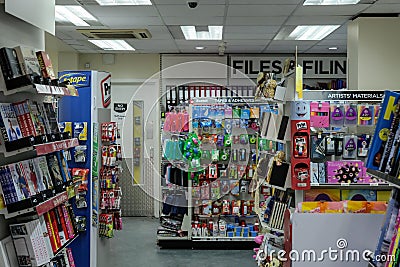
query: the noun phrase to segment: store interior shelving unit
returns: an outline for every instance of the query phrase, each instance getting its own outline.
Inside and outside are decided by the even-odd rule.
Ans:
[[[218,107],[230,106],[231,110],[237,106],[247,106],[248,109],[254,106],[266,106],[273,107],[282,114],[284,114],[286,100],[262,99],[255,101],[253,96],[255,92],[255,86],[236,86],[232,85],[224,87],[211,84],[189,84],[191,85],[174,86],[166,85],[166,103],[167,111],[174,107],[184,106],[189,115],[190,127],[189,131],[184,133],[180,132],[171,133],[174,135],[186,135],[194,130],[199,135],[199,129],[193,129],[193,119],[197,120],[196,115],[192,115],[195,107],[210,109]],[[217,214],[219,215],[202,215],[194,211],[204,204],[199,201],[193,205],[195,201],[193,188],[201,188],[197,181],[193,187],[193,178],[188,181],[187,198],[187,203],[190,203],[187,215],[183,221],[182,225],[182,229],[187,232],[187,236],[179,237],[175,237],[158,236],[158,242],[160,246],[166,245],[166,241],[174,242],[179,241],[185,241],[186,247],[189,241],[193,241],[191,245],[195,247],[200,246],[214,246],[218,243],[222,246],[229,246],[244,247],[255,247],[254,237],[232,236],[199,236],[193,233],[193,224],[198,221],[207,223],[207,228],[210,221],[217,223],[221,217],[231,223],[237,220],[243,220],[251,224],[258,224],[259,220],[257,213],[258,208],[253,206],[253,212],[247,216],[240,216]],[[261,151],[258,148],[259,134],[259,127],[253,129],[249,128],[240,133],[240,125],[234,127],[230,126],[239,132],[237,135],[244,134],[248,136],[254,137],[253,144],[248,145],[247,152],[244,147],[238,147],[236,154],[240,149],[246,151],[246,168],[250,166],[252,172],[254,173],[257,162],[258,157],[271,152]],[[287,141],[274,139],[274,145],[284,147],[288,153],[289,147]],[[164,192],[174,192],[174,186],[166,186],[163,182],[161,189]],[[182,159],[176,161],[163,158],[162,162],[165,164],[172,163],[181,163]],[[251,200],[253,205],[259,205],[254,200],[254,194],[247,194],[246,200]],[[231,201],[238,198],[233,196],[228,193],[227,197],[221,198]],[[213,163],[220,163],[219,167],[230,164],[229,160],[221,163],[219,160]],[[209,167],[211,161],[206,164],[199,165],[199,170]],[[166,137],[169,138],[168,133],[162,132],[162,144]],[[255,125],[259,124],[259,115],[257,113]],[[199,172],[197,169],[190,172],[194,174]],[[223,123],[225,128],[228,126],[223,118]],[[250,183],[254,174],[246,181]],[[294,95],[294,93],[289,93],[286,95]],[[207,150],[203,145],[202,150]],[[252,162],[251,158],[252,154],[254,158]],[[233,162],[234,165],[240,162]],[[225,168],[228,172],[229,167]],[[191,104],[187,106],[188,101]],[[182,168],[188,168],[188,165]],[[213,149],[210,147],[209,152]]]
[[[44,220],[43,217],[53,211],[59,209],[75,197],[75,189],[71,180],[62,185],[48,190],[40,191],[41,198],[30,198],[8,205],[0,211],[6,220],[7,225],[22,222],[30,222],[37,219]],[[59,133],[55,136],[52,134],[47,134],[46,138],[38,136],[36,137],[31,137],[30,141],[21,147],[15,143],[19,141],[5,142],[2,136],[0,148],[0,161],[2,166],[55,153],[55,152],[68,151],[79,145],[78,140],[65,133]],[[78,91],[72,86],[63,87],[29,83],[9,90],[8,91],[2,75],[0,75],[0,103],[12,103],[27,99],[39,103],[57,103],[63,96],[71,96],[78,97]],[[79,234],[75,232],[74,236],[52,253],[48,261],[54,260],[58,256],[78,238]],[[15,149],[17,147],[21,148]]]
[[[293,249],[300,251],[304,249],[313,249],[318,253],[323,248],[331,246],[337,241],[339,237],[346,240],[350,248],[362,251],[366,249],[373,250],[376,242],[376,236],[379,231],[383,218],[383,214],[356,214],[352,213],[340,214],[326,214],[298,213],[296,212],[292,214],[292,229],[290,235],[292,239],[291,245]],[[310,191],[295,190],[296,208],[298,203],[306,201],[313,201],[306,198],[306,194],[313,196],[309,193],[316,189],[319,195],[325,192],[329,195],[328,191],[333,190],[343,196],[343,191],[353,190],[357,191],[361,190],[375,192],[387,192],[393,188],[391,184],[379,179],[383,177],[374,172],[369,172],[372,178],[370,182],[365,182],[352,183],[328,180],[327,176],[325,176],[325,181],[312,180],[310,186]],[[357,106],[358,104],[375,105],[379,104],[382,100],[382,92],[356,91],[342,90],[344,91],[304,91],[302,101],[308,101],[320,103],[326,102],[334,105],[337,104],[342,106],[347,103]],[[311,134],[332,137],[331,135],[339,133],[341,138],[347,135],[353,135],[355,136],[363,134],[374,136],[374,126],[359,126],[355,125],[347,127],[330,126],[331,128],[311,128]],[[369,229],[368,234],[359,233],[363,238],[363,242],[359,242],[356,237],[355,230],[351,225],[357,224],[363,229]],[[327,155],[318,162],[335,161],[342,161],[347,159],[340,156],[332,154]],[[308,263],[296,262],[292,262],[292,266],[319,266],[320,263],[306,262]],[[367,152],[363,157],[355,156],[350,160],[359,160],[365,164]],[[366,262],[356,263],[352,262],[353,266],[365,266]],[[326,229],[329,229],[329,235],[326,235]],[[324,239],[319,238],[324,232]],[[330,264],[328,261],[323,264]],[[326,170],[326,175],[329,170]],[[344,199],[341,198],[336,201]]]

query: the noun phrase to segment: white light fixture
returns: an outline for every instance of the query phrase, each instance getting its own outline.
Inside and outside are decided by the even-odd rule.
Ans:
[[[82,7],[80,6],[66,6],[56,5],[55,8],[55,18],[57,22],[70,22],[76,26],[91,26],[85,21],[96,21],[98,20],[94,17]]]
[[[123,40],[87,40],[90,42],[104,50],[123,51],[135,51],[135,48],[134,48],[125,41]]]
[[[122,5],[152,5],[152,2],[149,0],[96,0],[99,4],[100,5],[107,5],[111,6]]]
[[[339,25],[300,25],[295,28],[289,35],[289,39],[300,40],[321,40],[323,39],[338,28],[341,26]]]
[[[206,48],[203,46],[198,46],[194,48],[197,50],[203,50]]]
[[[338,47],[330,47],[327,49],[332,50],[338,50]]]
[[[196,31],[196,27],[194,26],[181,26],[181,29],[183,33],[186,40],[222,40],[222,38],[223,26],[208,26],[208,31]]]
[[[305,0],[303,4],[304,5],[352,5],[356,4],[360,2],[360,0]]]

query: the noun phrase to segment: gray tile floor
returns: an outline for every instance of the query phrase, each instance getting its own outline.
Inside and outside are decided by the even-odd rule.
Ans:
[[[158,223],[158,219],[142,218],[124,218],[124,227],[123,231],[117,233],[113,239],[103,241],[99,245],[100,249],[98,257],[98,267],[129,267],[133,266],[160,267],[184,267],[188,266],[227,267],[255,267],[256,265],[252,258],[253,251],[249,250],[210,250],[170,250],[164,249],[160,250],[156,244],[156,230]]]

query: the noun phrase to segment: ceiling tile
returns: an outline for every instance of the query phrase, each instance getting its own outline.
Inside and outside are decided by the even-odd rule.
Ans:
[[[229,5],[228,10],[228,16],[249,17],[259,16],[263,17],[274,16],[288,16],[296,7],[296,5]]]
[[[375,4],[373,5],[364,12],[362,13],[400,13],[400,4],[398,0],[397,4]]]
[[[184,15],[186,16],[171,16],[163,17],[164,21],[165,21],[166,25],[193,25],[197,26],[204,25],[222,25],[223,23],[223,17],[221,16],[213,16],[211,17],[207,16],[203,16],[191,17]]]
[[[261,46],[262,45],[266,46],[270,41],[271,40],[254,40],[256,39],[248,40],[240,40],[230,39],[226,39],[227,46],[236,46],[259,45]]]
[[[285,24],[288,25],[327,25],[338,24],[342,24],[349,20],[352,16],[320,16],[316,15],[318,16],[291,16]]]
[[[153,3],[157,5],[171,5],[186,4],[187,1],[183,0],[152,0]],[[217,5],[219,4],[223,5],[225,4],[225,0],[202,0],[198,1],[198,6],[202,5],[217,4]]]
[[[226,53],[260,53],[264,50],[265,46],[257,46],[251,45],[253,46],[228,46],[225,52]]]
[[[229,3],[231,4],[244,5],[263,4],[273,5],[292,4],[296,4],[296,5],[303,1],[304,0],[267,0],[269,1],[263,0],[230,0]]]
[[[113,28],[134,28],[134,25],[163,25],[163,23],[159,17],[157,16],[142,17],[130,16],[116,16],[114,17],[98,17],[99,21],[104,25]]]
[[[317,44],[319,45],[334,46],[347,46],[347,41],[345,38],[344,40],[338,39],[334,40],[330,39],[332,40],[326,40],[326,39],[321,41]]]
[[[389,4],[389,3],[393,4],[397,4],[400,2],[397,0],[378,0],[378,2],[376,3],[381,4]]]
[[[264,25],[279,26],[286,20],[287,16],[261,16],[255,17],[257,16],[243,17],[233,17],[227,16],[225,25],[249,26],[260,26]]]
[[[332,33],[336,34],[347,34],[347,25],[348,27],[347,23],[343,25],[337,29]]]
[[[158,16],[157,9],[153,6],[104,6],[92,5],[88,5],[84,7],[93,15],[97,17],[137,17]]]
[[[188,8],[186,4],[181,4],[183,5],[161,5],[157,6],[158,9],[162,17],[166,16],[164,17],[171,16],[181,16],[183,15],[187,17],[195,17],[200,16],[200,17],[205,15],[208,16],[223,16],[225,8],[225,5],[199,5],[197,8],[193,9]],[[186,23],[190,23],[189,19]]]
[[[323,40],[347,40],[347,34],[340,34],[334,33],[329,35]]]
[[[175,40],[176,44],[179,46],[188,46],[192,47],[199,46],[204,46],[208,47],[213,46],[219,46],[217,45],[221,42],[219,41],[215,41],[209,40],[211,41],[192,40]]]
[[[295,50],[291,47],[282,47],[278,48],[274,47],[269,47],[261,52],[264,52],[262,53],[283,54],[289,54],[293,55],[295,54]],[[302,53],[306,51],[305,49],[298,49],[298,53]]]
[[[305,51],[308,53],[318,53],[331,54],[335,54],[339,53],[341,54],[346,53],[346,49],[344,48],[340,48],[337,50],[329,50],[328,47],[322,46],[315,46]]]
[[[66,33],[62,31],[60,31],[56,29],[56,37],[60,38],[58,39],[66,40],[70,39],[71,40],[74,38],[72,37]]]
[[[229,39],[246,40],[256,39],[265,40],[270,40],[274,38],[275,34],[266,34],[254,33],[248,32],[250,33],[224,33],[223,37],[225,38],[223,39]]]
[[[297,9],[296,10],[293,15],[296,16],[316,16],[314,15],[323,16],[353,16],[359,13],[365,9],[370,6],[367,4],[358,4],[356,5],[333,6],[301,6]]]
[[[246,26],[225,26],[224,29],[224,33],[245,33],[262,34],[266,34],[277,33],[280,28],[279,26],[254,26],[250,27]]]
[[[177,47],[174,41],[170,40],[171,41],[166,40],[162,42],[160,42],[156,40],[128,40],[127,42],[132,45],[135,49],[145,51],[149,49],[153,50],[172,49],[176,49]]]
[[[273,40],[271,43],[271,45],[275,45],[286,46],[293,45],[301,47],[305,47],[314,45],[319,41],[305,41],[287,40]]]
[[[78,5],[78,3],[74,0],[56,0],[55,3],[57,5]]]

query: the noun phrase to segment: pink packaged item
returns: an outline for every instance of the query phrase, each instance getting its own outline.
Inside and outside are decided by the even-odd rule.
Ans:
[[[310,121],[310,126],[313,127],[320,127],[322,128],[329,127],[329,123],[330,117],[329,118],[330,108],[330,104],[327,102],[312,102],[310,105],[310,110],[311,114]]]
[[[184,132],[188,132],[189,130],[189,114],[186,112],[184,112],[183,115],[183,126],[182,131]]]
[[[183,131],[184,121],[184,114],[182,112],[178,112],[180,113],[177,113],[176,118],[176,126],[177,132],[181,132]]]
[[[328,161],[326,166],[327,174],[327,183],[335,184],[340,183],[371,183],[365,179],[365,173],[364,162],[357,160],[352,161]]]
[[[178,128],[179,126],[177,122],[178,120],[178,114],[174,112],[170,112],[170,116],[169,114],[170,120],[170,131],[172,132],[176,132],[180,131],[180,128]]]
[[[165,115],[165,120],[163,128],[164,133],[165,132],[170,132],[171,130],[171,112],[167,112]]]

